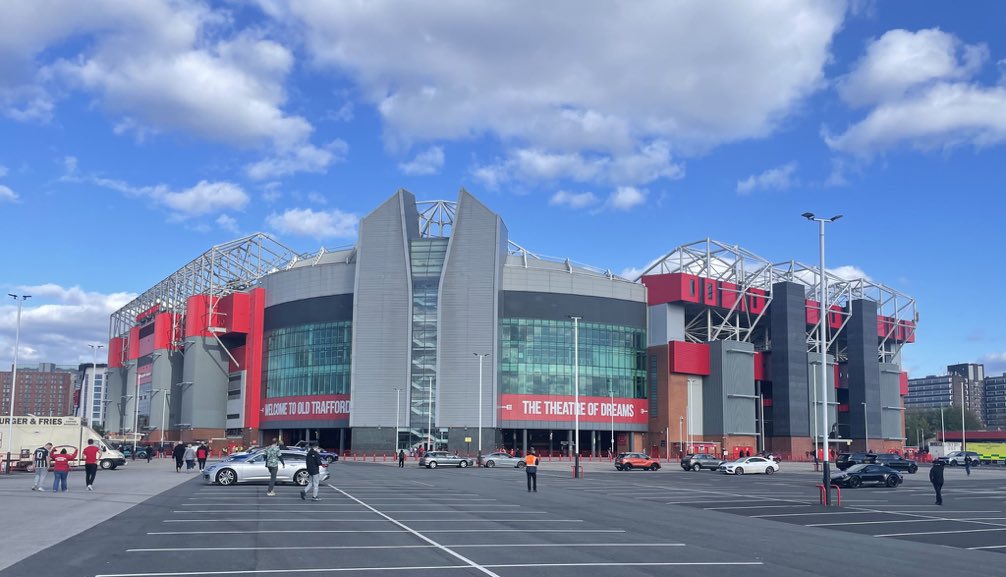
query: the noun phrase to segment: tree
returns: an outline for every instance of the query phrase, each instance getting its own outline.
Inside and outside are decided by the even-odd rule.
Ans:
[[[920,429],[922,434],[922,440],[935,439],[942,441],[941,434],[941,408],[928,408],[926,409],[906,409],[905,414],[905,437],[911,441],[917,439]],[[961,431],[961,415],[960,406],[943,408],[943,428],[948,431]],[[974,431],[983,429],[980,419],[973,411],[965,411],[965,422],[968,430]]]

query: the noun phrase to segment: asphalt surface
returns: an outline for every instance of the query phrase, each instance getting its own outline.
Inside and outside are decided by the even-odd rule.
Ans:
[[[786,466],[776,475],[727,476],[712,472],[684,472],[673,465],[657,472],[617,472],[595,462],[580,480],[571,479],[568,464],[544,463],[537,493],[526,492],[524,472],[512,469],[420,469],[411,463],[404,469],[378,463],[335,463],[321,502],[301,501],[298,487],[279,487],[275,498],[266,496],[264,486],[209,487],[194,479],[158,495],[82,533],[0,572],[0,576],[23,576],[312,575],[521,575],[576,576],[695,575],[699,576],[788,575],[847,576],[853,566],[891,576],[1002,574],[1003,557],[994,550],[964,548],[1006,546],[1006,470],[947,471],[943,508],[935,507],[924,468],[898,488],[843,490],[843,506],[825,510],[816,504],[818,475],[804,465]]]

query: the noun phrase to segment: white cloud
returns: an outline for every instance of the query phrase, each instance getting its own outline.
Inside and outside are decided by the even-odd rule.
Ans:
[[[167,207],[179,215],[186,218],[206,215],[226,210],[242,210],[250,199],[240,186],[227,182],[213,182],[201,181],[194,186],[179,192],[165,191],[153,194],[154,200]]]
[[[283,150],[276,155],[251,164],[245,168],[248,176],[253,179],[260,180],[282,177],[299,172],[324,173],[332,163],[344,161],[348,153],[348,143],[338,139],[321,148],[307,144]]]
[[[985,364],[987,374],[992,375],[994,373],[1001,372],[1006,375],[1006,352],[999,352],[984,355],[979,362]]]
[[[324,195],[315,191],[312,191],[307,194],[307,200],[313,203],[322,205],[327,204],[328,200]]]
[[[906,145],[921,150],[939,150],[965,145],[981,148],[1006,142],[1006,86],[985,86],[971,79],[988,60],[988,49],[983,45],[966,45],[954,36],[935,29],[913,32],[901,30],[890,31],[869,46],[864,57],[840,83],[839,92],[852,105],[870,107],[865,117],[836,134],[826,128],[821,131],[826,143],[834,150],[866,158],[900,145]]]
[[[276,174],[323,170],[335,157],[317,153],[312,162],[303,162],[314,127],[304,117],[284,111],[287,101],[285,83],[295,64],[292,50],[267,36],[268,23],[239,27],[233,14],[227,7],[213,7],[195,0],[151,0],[142,4],[104,0],[84,4],[59,0],[38,0],[5,8],[0,28],[0,106],[6,115],[21,120],[47,120],[54,114],[56,95],[68,89],[86,91],[113,119],[115,133],[132,133],[141,140],[161,132],[178,131],[238,147],[266,150],[270,159],[282,159],[282,168],[273,169]],[[55,49],[69,47],[73,52]]]
[[[681,173],[680,167],[668,161],[671,150],[682,156],[724,143],[768,136],[808,96],[822,87],[831,41],[844,20],[845,2],[794,0],[763,4],[634,2],[613,11],[608,5],[565,1],[543,3],[524,0],[505,4],[451,0],[435,3],[403,2],[335,3],[319,0],[288,4],[267,2],[267,13],[286,20],[290,30],[303,31],[306,52],[316,65],[352,79],[362,99],[375,107],[383,120],[386,146],[397,151],[421,143],[489,136],[498,139],[505,147],[504,160],[473,168],[473,175],[487,185],[522,179],[567,177],[577,181],[599,180],[618,186],[630,186]],[[526,166],[527,155],[550,161],[547,165]]]
[[[239,234],[239,227],[236,219],[226,214],[221,214],[215,221],[219,228],[225,231],[236,235]]]
[[[429,175],[436,174],[442,169],[444,162],[444,155],[442,147],[436,146],[432,146],[426,150],[417,154],[413,160],[398,165],[399,170],[407,175]]]
[[[613,192],[609,197],[606,205],[615,210],[627,211],[645,202],[648,193],[644,190],[626,186],[627,187],[620,187]]]
[[[594,193],[590,192],[576,193],[562,190],[555,193],[549,200],[550,205],[567,207],[573,209],[583,209],[597,204],[600,200]]]
[[[0,202],[16,202],[19,198],[17,194],[10,188],[4,185],[0,185]]]
[[[107,342],[109,315],[135,298],[135,294],[122,292],[106,294],[86,291],[79,286],[65,287],[54,284],[45,285],[16,287],[17,292],[32,295],[31,299],[25,301],[22,313],[19,358],[19,364],[46,362],[67,363],[92,358],[86,343],[102,343]],[[16,306],[9,300],[0,303],[0,354],[6,359],[12,359],[16,321]]]
[[[4,177],[8,174],[8,170],[6,166],[0,165],[0,178]]]
[[[792,178],[797,168],[797,162],[791,162],[785,165],[769,169],[757,175],[752,175],[745,179],[737,182],[736,191],[741,194],[746,194],[758,190],[784,190],[790,188],[794,183]]]
[[[864,56],[855,66],[851,72],[839,81],[839,93],[845,101],[854,106],[871,105],[901,97],[914,87],[937,80],[952,80],[970,78],[988,58],[988,48],[983,45],[966,45],[954,36],[935,28],[912,32],[901,29],[890,30],[869,45]]]
[[[268,226],[279,233],[321,239],[335,238],[344,239],[354,238],[356,234],[356,228],[359,220],[356,215],[338,210],[318,211],[306,207],[306,209],[288,209],[281,214],[273,213],[268,216],[266,221]]]
[[[835,276],[845,280],[850,281],[862,279],[867,280],[872,280],[870,276],[859,267],[852,265],[845,265],[834,268],[826,268],[827,272]]]

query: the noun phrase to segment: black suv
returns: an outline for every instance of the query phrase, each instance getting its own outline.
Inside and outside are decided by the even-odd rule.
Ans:
[[[875,455],[874,463],[887,466],[893,469],[906,471],[911,474],[915,474],[918,470],[918,466],[916,462],[912,460],[904,458],[896,454],[885,453]]]
[[[689,454],[681,458],[680,463],[681,467],[687,471],[698,471],[702,469],[717,470],[724,461],[715,457],[710,454],[703,454]]]
[[[875,462],[877,455],[873,453],[859,452],[854,452],[852,453],[841,453],[839,454],[835,463],[837,468],[843,471],[854,465],[861,464],[870,464]]]

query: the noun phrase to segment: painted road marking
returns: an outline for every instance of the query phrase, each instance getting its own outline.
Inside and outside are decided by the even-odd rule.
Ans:
[[[267,547],[239,547],[145,548],[127,549],[127,552],[203,552],[236,551],[287,550],[328,550],[407,549],[436,548],[432,545],[390,545],[332,546],[289,546]],[[520,548],[530,547],[547,548],[589,547],[593,548],[608,547],[624,548],[633,547],[685,547],[685,543],[617,543],[606,542],[602,543],[540,543],[520,544]],[[453,548],[514,548],[513,544],[494,543],[490,544],[464,544],[444,545]]]
[[[211,535],[234,534],[290,534],[313,533],[405,533],[409,531],[395,530],[337,530],[315,529],[305,529],[303,530],[250,530],[220,531],[182,531],[148,532],[147,535]],[[426,533],[554,533],[556,529],[432,529],[423,531]],[[562,531],[566,533],[625,533],[625,530],[617,529],[586,529],[580,530],[572,529]]]
[[[418,522],[462,522],[466,523],[481,522],[510,522],[533,523],[582,523],[581,519],[453,519],[438,518],[434,519],[402,519],[407,521]],[[357,522],[361,523],[370,522],[390,522],[386,519],[307,519],[301,518],[279,519],[269,518],[268,522],[317,522],[336,523]],[[246,518],[244,519],[173,519],[163,520],[162,523],[229,522],[262,522],[262,518]]]
[[[900,537],[907,536],[930,535],[955,534],[986,532],[993,532],[1006,531],[1006,526],[999,525],[998,528],[977,529],[967,530],[936,531],[928,532],[902,533],[873,535],[873,537]]]

